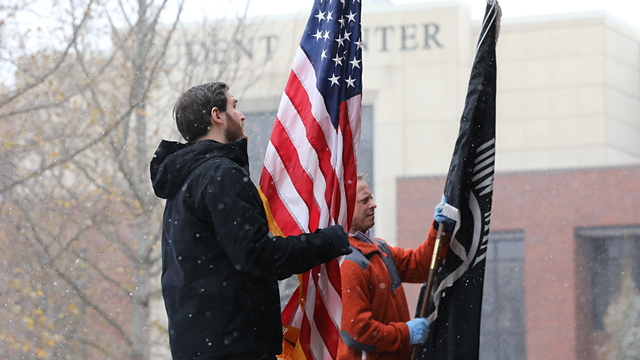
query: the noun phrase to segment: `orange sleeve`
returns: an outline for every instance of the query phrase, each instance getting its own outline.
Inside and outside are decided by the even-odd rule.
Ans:
[[[428,238],[419,246],[415,249],[405,249],[397,247],[390,247],[397,269],[403,282],[414,283],[426,282],[428,278],[431,261],[437,235],[437,230],[434,226],[435,220],[428,232]],[[443,234],[441,241],[440,249],[437,262],[441,263],[445,258],[449,245],[450,231]]]

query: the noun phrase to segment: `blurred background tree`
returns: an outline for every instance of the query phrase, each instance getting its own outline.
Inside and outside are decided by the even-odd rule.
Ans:
[[[160,119],[170,117],[166,104],[172,104],[180,92],[204,79],[233,81],[238,72],[241,49],[231,46],[216,54],[220,61],[203,64],[192,64],[198,56],[183,56],[173,48],[172,40],[211,44],[203,28],[213,29],[215,24],[204,15],[201,24],[180,24],[184,0],[133,0],[109,1],[87,0],[57,0],[50,3],[32,0],[9,0],[0,5],[0,284],[0,358],[123,359],[169,358],[166,328],[152,310],[154,303],[162,313],[160,287],[160,237],[163,202],[154,195],[150,185],[149,162],[159,141]],[[231,38],[246,35],[246,2],[245,12],[224,21],[232,25]],[[213,10],[229,5],[228,0],[210,3]],[[177,60],[169,65],[167,59],[172,50]],[[204,46],[199,48],[206,54],[212,50]]]

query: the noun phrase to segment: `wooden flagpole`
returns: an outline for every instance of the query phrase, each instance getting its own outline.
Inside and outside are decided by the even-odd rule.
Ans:
[[[422,303],[417,317],[426,317],[427,314],[429,301],[435,277],[439,264],[438,260],[441,244],[441,239],[445,232],[445,224],[439,223],[436,240],[434,246],[427,283],[421,295]],[[411,360],[416,360],[419,354],[420,349],[422,345],[417,343],[413,348]]]

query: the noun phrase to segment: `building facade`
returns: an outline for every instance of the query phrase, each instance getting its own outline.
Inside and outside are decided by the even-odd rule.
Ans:
[[[604,359],[610,342],[605,322],[608,306],[618,298],[625,254],[640,255],[640,39],[639,31],[602,12],[503,20],[497,47],[498,83],[496,145],[496,174],[484,302],[482,357],[488,359]],[[378,207],[374,234],[402,247],[414,247],[424,239],[434,206],[439,202],[457,134],[481,21],[470,18],[469,8],[459,1],[405,5],[396,5],[382,0],[363,3],[363,132],[359,167],[371,184]],[[215,67],[228,66],[224,73],[247,118],[245,127],[251,139],[252,178],[257,181],[277,109],[308,14],[253,19],[241,32],[222,25],[200,42],[188,40],[173,49],[177,67],[188,63],[202,70],[191,85],[226,78],[211,78]],[[229,65],[215,55],[232,50],[235,58]],[[407,286],[410,304],[415,307],[417,287]],[[635,259],[630,270],[639,281],[640,267]]]

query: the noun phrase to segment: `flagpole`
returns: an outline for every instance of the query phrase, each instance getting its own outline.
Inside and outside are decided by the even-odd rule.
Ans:
[[[440,223],[438,227],[437,237],[434,245],[431,263],[427,282],[425,287],[420,295],[422,302],[418,315],[418,317],[426,317],[428,309],[429,300],[435,277],[436,272],[439,265],[438,260],[441,244],[441,239],[445,232],[444,230],[445,226],[444,224]],[[411,360],[416,360],[418,356],[422,344],[415,344],[413,348]]]

